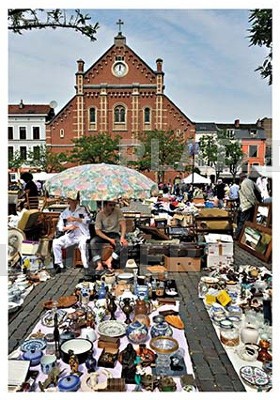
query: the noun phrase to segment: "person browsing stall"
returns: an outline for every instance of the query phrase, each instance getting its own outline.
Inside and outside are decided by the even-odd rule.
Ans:
[[[57,272],[61,272],[64,267],[62,260],[62,250],[73,245],[78,245],[81,255],[81,257],[84,268],[88,268],[87,253],[87,241],[90,237],[89,224],[91,219],[89,214],[85,207],[79,205],[79,195],[76,199],[68,198],[67,199],[69,205],[60,215],[57,225],[57,229],[61,236],[54,239],[52,247],[54,256],[54,266]]]
[[[21,178],[25,183],[23,194],[19,197],[19,202],[18,206],[21,211],[23,209],[21,208],[34,209],[38,209],[39,203],[38,194],[38,189],[36,184],[33,180],[33,175],[29,172],[25,172],[21,174]]]
[[[113,254],[106,262],[108,269],[112,269],[112,265],[113,259],[116,260],[120,257],[120,253],[123,253],[123,249],[129,245],[125,238],[126,230],[126,222],[123,213],[117,205],[117,201],[104,201],[102,210],[99,211],[96,217],[95,228],[96,236],[91,240],[90,245],[93,256],[92,260],[97,270],[103,270],[104,268],[102,264],[101,257],[103,245],[105,243],[110,243],[114,250]]]

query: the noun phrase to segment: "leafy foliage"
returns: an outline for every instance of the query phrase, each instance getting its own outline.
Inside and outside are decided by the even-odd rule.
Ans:
[[[65,169],[65,166],[62,164],[67,161],[67,155],[64,153],[53,153],[49,148],[44,145],[45,146],[40,146],[39,155],[39,157],[31,151],[28,154],[28,163],[31,167],[35,167],[41,169],[46,172],[49,173],[55,172],[59,172]]]
[[[250,32],[249,38],[250,40],[250,46],[254,45],[267,47],[270,50],[262,65],[258,67],[255,71],[260,71],[260,74],[263,79],[268,79],[269,85],[273,84],[272,83],[272,9],[256,9],[251,11],[249,18],[249,22],[251,23],[251,28],[247,30]]]
[[[69,161],[80,163],[78,164],[99,163],[104,163],[117,164],[118,160],[118,155],[119,135],[113,140],[110,135],[106,133],[100,133],[93,136],[84,136],[80,138],[73,140],[74,146],[69,157]]]
[[[59,28],[68,28],[73,29],[83,35],[88,37],[92,41],[96,41],[95,35],[99,26],[98,22],[93,25],[89,23],[91,17],[87,14],[82,14],[79,9],[74,10],[74,13],[70,15],[67,14],[66,10],[58,9],[49,10],[39,9],[8,9],[8,29],[15,33],[20,34],[25,31],[36,29],[43,29],[50,28],[54,29]]]
[[[142,156],[136,161],[132,163],[141,171],[156,171],[161,176],[161,180],[164,181],[164,172],[171,169],[175,169],[179,170],[184,163],[184,161],[187,162],[188,155],[185,152],[185,146],[183,140],[176,137],[173,131],[163,131],[155,130],[153,131],[144,132],[139,135],[139,139],[142,144],[143,152]]]
[[[237,140],[233,138],[229,138],[225,130],[221,131],[218,131],[217,136],[209,135],[203,135],[200,139],[199,144],[200,150],[200,154],[207,165],[213,167],[216,172],[216,178],[218,178],[220,174],[224,169],[224,168],[229,167],[231,174],[235,177],[240,166],[241,166],[244,156],[241,143]]]
[[[11,168],[17,169],[21,167],[25,162],[25,160],[21,157],[20,152],[18,149],[13,155],[13,157],[8,159],[8,167]]]

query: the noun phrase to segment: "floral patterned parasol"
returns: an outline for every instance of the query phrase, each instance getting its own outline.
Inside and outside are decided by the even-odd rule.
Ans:
[[[74,198],[80,193],[80,200],[93,200],[97,201],[106,200],[113,200],[121,197],[128,198],[143,199],[150,196],[153,191],[157,191],[157,184],[139,172],[135,170],[119,165],[100,163],[102,164],[86,164],[70,168],[57,174],[46,181],[44,187],[47,191],[49,195]]]

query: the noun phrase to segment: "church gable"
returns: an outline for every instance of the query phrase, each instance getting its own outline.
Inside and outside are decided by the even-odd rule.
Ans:
[[[139,83],[141,85],[154,85],[156,88],[156,72],[151,69],[146,63],[123,42],[119,41],[112,46],[109,50],[84,73],[84,83],[85,87],[88,85],[95,85],[105,83],[111,85],[119,85],[135,83]]]

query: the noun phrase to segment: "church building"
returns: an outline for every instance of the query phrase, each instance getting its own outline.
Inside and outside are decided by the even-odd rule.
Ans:
[[[163,59],[155,60],[156,67],[155,71],[126,44],[126,38],[121,31],[122,23],[119,19],[119,31],[114,40],[114,44],[91,66],[86,70],[84,66],[84,61],[80,59],[77,63],[76,82],[75,87],[76,93],[52,120],[46,124],[46,143],[53,153],[69,153],[73,147],[72,140],[84,136],[95,135],[99,133],[109,133],[113,138],[119,134],[124,141],[132,146],[137,144],[137,139],[140,132],[155,130],[167,131],[172,130],[176,136],[186,140],[195,137],[195,125],[164,93],[164,82]],[[172,179],[179,174],[175,172],[167,175]],[[152,178],[153,174],[147,174]]]

